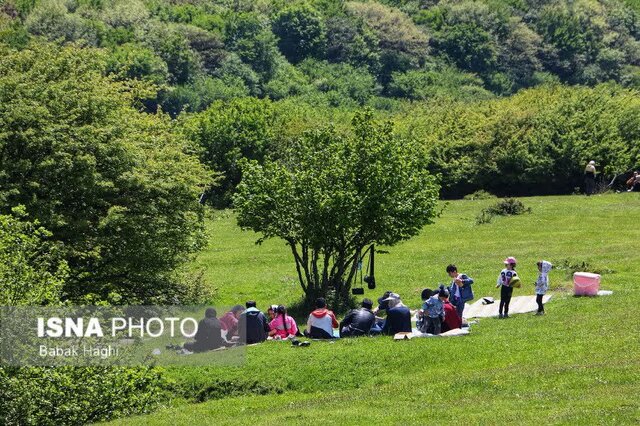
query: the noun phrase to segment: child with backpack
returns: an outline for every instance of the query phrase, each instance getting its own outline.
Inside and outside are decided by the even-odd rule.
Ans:
[[[432,293],[434,294],[425,301],[422,307],[424,312],[425,332],[435,335],[439,335],[441,332],[442,323],[445,319],[444,304],[444,300],[449,297],[448,291],[441,284],[439,291]]]
[[[549,288],[548,274],[552,268],[552,264],[550,262],[543,260],[537,262],[539,273],[538,278],[535,283],[536,301],[538,309],[535,315],[544,315],[543,295],[545,295]]]
[[[500,273],[497,282],[496,288],[501,287],[501,295],[499,309],[499,319],[509,318],[508,311],[509,313],[509,305],[512,295],[514,287],[519,286],[520,279],[515,270],[517,261],[516,261],[515,257],[508,257],[504,260],[505,268]]]

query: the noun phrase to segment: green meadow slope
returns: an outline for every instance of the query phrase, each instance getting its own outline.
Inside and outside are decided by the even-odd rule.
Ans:
[[[326,424],[353,424],[371,421],[390,423],[422,422],[484,424],[637,424],[640,420],[640,320],[636,312],[640,302],[640,228],[638,224],[640,200],[637,193],[587,197],[580,196],[523,198],[533,213],[521,216],[495,219],[491,224],[476,226],[473,218],[492,200],[450,202],[434,225],[427,226],[420,236],[395,247],[377,258],[378,289],[367,297],[376,297],[386,289],[398,291],[412,308],[417,308],[419,289],[445,281],[444,267],[452,261],[476,279],[475,296],[499,296],[494,283],[505,255],[517,256],[524,286],[515,295],[533,294],[537,259],[544,258],[555,263],[588,264],[590,269],[603,271],[603,288],[615,291],[611,297],[572,298],[569,272],[555,269],[550,275],[553,296],[545,316],[517,315],[508,320],[484,319],[472,327],[472,334],[464,338],[424,339],[396,342],[384,337],[343,340],[334,343],[314,342],[307,348],[295,348],[286,343],[271,342],[248,348],[246,364],[242,367],[176,368],[166,370],[181,392],[167,408],[151,415],[122,419],[112,424],[264,424],[276,422],[299,424],[321,419]],[[301,297],[287,249],[275,240],[255,247],[256,235],[238,231],[231,213],[223,213],[210,220],[211,246],[199,258],[196,266],[205,268],[207,278],[217,286],[218,305],[238,303],[254,297],[262,307],[269,303],[291,303]]]

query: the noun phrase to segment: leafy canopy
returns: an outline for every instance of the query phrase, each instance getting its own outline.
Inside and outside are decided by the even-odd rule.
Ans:
[[[361,250],[372,242],[390,246],[414,236],[434,218],[439,189],[434,177],[426,171],[426,159],[421,150],[414,142],[397,138],[390,123],[375,123],[370,111],[357,113],[353,119],[353,135],[342,135],[330,126],[307,132],[277,161],[268,160],[262,165],[254,161],[243,161],[243,177],[234,200],[240,226],[261,233],[262,239],[276,237],[283,239],[290,247],[295,260],[301,285],[309,301],[320,295],[335,297],[334,307],[348,300],[349,291]]]

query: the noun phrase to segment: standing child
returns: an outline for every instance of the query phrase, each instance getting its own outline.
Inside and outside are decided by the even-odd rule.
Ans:
[[[540,273],[536,282],[535,281],[536,301],[538,308],[536,315],[544,315],[543,297],[548,290],[549,286],[548,278],[548,274],[552,268],[552,264],[547,261],[542,260],[537,262],[538,269]]]
[[[512,296],[513,290],[512,282],[513,278],[518,276],[515,270],[517,260],[513,257],[509,257],[504,260],[505,268],[501,272],[498,278],[496,288],[501,286],[501,298],[499,308],[499,319],[508,318],[509,304]]]
[[[473,279],[465,274],[459,274],[455,264],[449,264],[446,269],[447,274],[453,279],[449,288],[448,288],[450,295],[450,300],[456,309],[458,316],[462,319],[465,306],[465,302],[472,300],[474,296],[472,288],[472,284],[474,283]]]

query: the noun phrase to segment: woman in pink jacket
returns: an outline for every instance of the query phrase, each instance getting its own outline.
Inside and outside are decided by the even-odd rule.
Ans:
[[[298,332],[297,324],[294,319],[286,314],[286,307],[280,304],[276,310],[276,314],[275,318],[271,321],[269,325],[271,330],[269,336],[276,338],[286,339],[290,336],[295,336]]]

